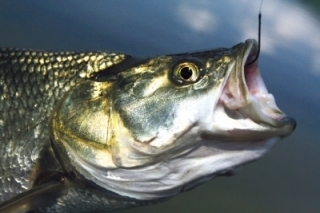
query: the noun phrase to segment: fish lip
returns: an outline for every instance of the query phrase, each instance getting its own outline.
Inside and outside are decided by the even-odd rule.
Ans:
[[[221,97],[217,104],[223,105],[225,110],[230,110],[239,114],[241,119],[245,118],[252,121],[250,125],[254,123],[260,128],[254,129],[250,129],[250,127],[240,127],[235,125],[235,128],[227,131],[232,132],[241,132],[241,136],[245,133],[254,132],[258,133],[261,132],[261,139],[274,136],[285,137],[291,134],[296,127],[296,121],[282,112],[277,106],[272,94],[269,93],[261,77],[258,66],[258,60],[255,59],[258,52],[258,45],[257,41],[253,39],[250,39],[233,47],[231,57],[235,58],[235,67],[226,75],[227,80],[222,89]],[[234,117],[234,121],[239,119]],[[256,139],[260,138],[259,135]]]
[[[245,54],[243,58],[244,64],[246,66],[254,66],[258,64],[258,59],[257,54],[259,54],[259,46],[256,40],[252,39],[247,39],[244,44],[245,48]]]
[[[257,54],[259,54],[259,47],[258,42],[254,39],[249,39],[245,41],[245,54],[242,60],[242,62],[244,65],[242,71],[243,74],[246,75],[246,70],[248,69],[252,69],[252,68],[258,71],[258,59]],[[287,130],[284,135],[280,135],[282,136],[286,136],[290,134],[296,127],[296,120],[293,118],[288,116],[284,113],[276,106],[276,102],[274,101],[273,105],[274,109],[278,111],[279,115],[280,116],[272,117],[270,118],[275,122],[267,123],[271,126],[279,128],[284,127],[288,127]],[[269,96],[270,92],[269,94],[266,87],[264,84],[263,80],[259,73],[259,79],[260,77],[263,84],[264,85],[260,85],[264,87],[265,91],[261,91]],[[246,84],[248,84],[247,79],[246,80]],[[266,113],[264,113],[268,116],[270,115]],[[248,89],[250,90],[249,86]]]

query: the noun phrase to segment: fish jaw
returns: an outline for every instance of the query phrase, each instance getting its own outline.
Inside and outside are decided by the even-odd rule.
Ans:
[[[285,115],[277,106],[273,95],[269,93],[260,74],[257,61],[249,65],[250,60],[254,57],[257,52],[257,44],[255,40],[248,40],[244,43],[241,43],[233,48],[237,56],[236,64],[230,72],[222,89],[218,102],[214,104],[214,109],[211,120],[203,124],[201,132],[202,138],[208,138],[216,140],[233,141],[259,141],[274,137],[278,137],[282,138],[290,135],[296,126],[295,120]]]

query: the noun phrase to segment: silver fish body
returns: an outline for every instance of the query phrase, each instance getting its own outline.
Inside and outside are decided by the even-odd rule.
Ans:
[[[295,128],[295,121],[287,116],[277,108],[273,96],[268,93],[259,72],[257,63],[248,64],[255,56],[257,45],[254,40],[248,40],[231,48],[221,48],[200,52],[160,56],[152,58],[137,58],[120,53],[94,52],[50,52],[1,49],[0,54],[0,166],[0,212],[103,212],[140,205],[147,205],[164,200],[191,188],[216,176],[228,174],[238,167],[261,157],[280,139],[289,135]]]

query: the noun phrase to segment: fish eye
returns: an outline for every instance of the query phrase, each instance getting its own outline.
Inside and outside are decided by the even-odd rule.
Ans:
[[[189,62],[184,62],[186,63],[181,63],[177,65],[174,69],[174,74],[175,76],[179,81],[192,83],[197,81],[199,78],[200,72],[198,66],[194,64]]]

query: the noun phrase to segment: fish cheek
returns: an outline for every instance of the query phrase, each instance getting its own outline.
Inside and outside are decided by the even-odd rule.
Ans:
[[[161,131],[161,129],[168,128],[172,126],[174,116],[174,106],[172,101],[161,98],[156,95],[141,98],[134,95],[126,94],[119,94],[114,102],[114,108],[118,113],[125,127],[129,130],[136,141],[143,142],[151,142],[152,139],[156,138]]]

